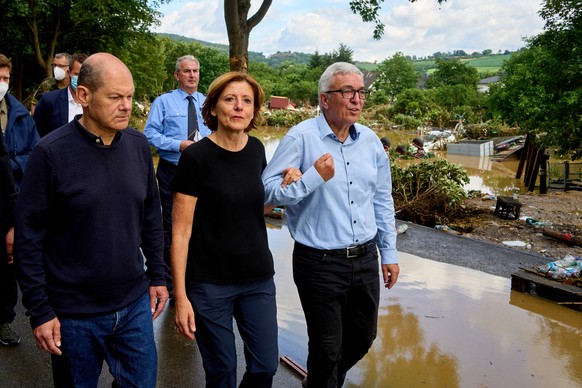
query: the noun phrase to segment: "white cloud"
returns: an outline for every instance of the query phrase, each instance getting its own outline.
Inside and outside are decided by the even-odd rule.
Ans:
[[[352,49],[356,60],[381,61],[400,51],[407,55],[426,56],[438,51],[445,52],[462,49],[469,53],[486,49],[499,50],[514,50],[524,46],[523,37],[539,34],[542,30],[543,22],[537,13],[540,7],[540,0],[451,0],[440,5],[434,0],[419,0],[414,3],[404,0],[391,0],[384,2],[381,17],[387,26],[382,40],[373,40],[372,35],[373,25],[362,22],[360,17],[351,13],[347,0],[312,1],[304,0],[275,0],[263,21],[251,32],[249,49],[269,55],[278,51],[292,51],[312,53],[318,50],[321,54],[336,51],[342,42]],[[155,31],[173,33],[215,43],[228,44],[223,13],[223,1],[218,0],[172,2],[161,10],[165,13],[162,25]],[[251,15],[258,9],[261,1],[252,1]]]

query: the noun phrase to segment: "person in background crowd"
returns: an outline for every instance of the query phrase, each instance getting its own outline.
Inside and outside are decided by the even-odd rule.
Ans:
[[[291,236],[295,241],[293,256],[293,275],[305,316],[308,334],[307,379],[303,382],[306,387],[342,387],[348,371],[367,353],[376,336],[379,300],[379,275],[378,248],[381,256],[381,270],[385,287],[392,288],[398,279],[400,270],[397,262],[395,216],[391,192],[392,186],[389,160],[378,137],[371,129],[357,123],[369,92],[364,87],[362,71],[350,63],[338,62],[329,66],[320,77],[318,91],[322,115],[305,121],[288,131],[262,175],[266,194],[266,204],[286,206],[287,222]],[[303,174],[300,180],[282,188],[280,171],[287,166],[296,167]]]
[[[8,92],[9,86],[10,76],[12,68],[11,60],[4,55],[0,53],[0,126],[3,133],[5,142],[11,161],[14,181],[18,188],[21,184],[27,165],[30,153],[33,148],[36,144],[39,138],[35,123],[25,106]]]
[[[164,258],[168,266],[170,265],[170,251],[172,236],[172,217],[173,193],[170,189],[170,182],[173,176],[181,154],[185,148],[204,137],[209,135],[210,131],[203,122],[201,108],[205,100],[204,94],[198,92],[200,73],[200,63],[193,55],[186,55],[178,58],[176,62],[174,76],[178,82],[178,88],[156,98],[151,107],[144,131],[151,145],[155,147],[159,156],[159,161],[156,174],[158,181],[162,206],[164,233]],[[171,274],[167,282],[170,288],[170,296],[172,296]]]
[[[82,114],[83,111],[76,94],[78,78],[82,63],[86,60],[87,55],[83,54],[74,54],[71,59],[68,69],[70,76],[70,81],[69,86],[65,88],[44,93],[37,105],[33,116],[40,136],[43,136],[73,120],[76,115]]]
[[[421,138],[417,137],[416,136],[413,140],[411,145],[409,146],[408,153],[415,158],[422,158],[429,157],[423,147],[424,146],[424,142]]]
[[[20,342],[20,337],[10,326],[15,317],[15,306],[17,302],[18,291],[14,268],[13,251],[14,229],[14,215],[15,199],[17,191],[13,179],[10,157],[6,148],[2,131],[0,131],[0,343],[4,346],[17,346]],[[2,73],[0,68],[0,82],[2,82]]]
[[[386,153],[388,153],[390,149],[391,145],[390,141],[387,137],[383,137],[380,139],[384,149]]]
[[[70,82],[70,76],[68,72],[71,58],[71,55],[67,53],[56,53],[52,63],[53,77],[45,78],[38,86],[31,98],[31,114],[34,114],[37,105],[42,95],[47,92],[66,88]]]
[[[163,260],[163,235],[159,197],[150,147],[144,134],[128,126],[132,108],[134,86],[131,72],[118,58],[106,53],[98,53],[86,59],[79,74],[77,96],[83,108],[83,114],[61,128],[42,138],[33,150],[16,206],[15,247],[17,275],[37,346],[52,355],[55,387],[96,387],[105,360],[117,386],[156,387],[157,357],[152,321],[159,316],[165,307],[168,297],[166,286],[167,269]]]

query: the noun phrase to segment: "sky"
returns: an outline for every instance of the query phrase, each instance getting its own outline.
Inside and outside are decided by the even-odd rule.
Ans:
[[[312,54],[317,51],[321,54],[331,53],[343,44],[352,50],[354,61],[380,62],[399,52],[409,56],[425,57],[436,52],[451,52],[455,50],[464,50],[469,54],[489,49],[495,52],[508,50],[513,51],[525,46],[524,37],[534,36],[542,32],[544,23],[538,14],[542,0],[450,0],[440,5],[434,0],[418,0],[412,4],[406,0],[386,0],[382,3],[381,20],[386,24],[384,35],[380,40],[373,39],[373,25],[362,21],[360,16],[351,13],[348,0],[274,0],[265,17],[250,33],[249,51],[262,52],[266,57],[277,52],[299,52]],[[213,43],[228,44],[223,8],[223,0],[174,0],[158,9],[164,14],[160,24],[154,31],[180,35]],[[261,0],[252,0],[249,18],[260,5]]]

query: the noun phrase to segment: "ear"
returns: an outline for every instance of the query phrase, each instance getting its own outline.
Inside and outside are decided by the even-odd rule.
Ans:
[[[211,112],[210,112],[212,116],[216,116],[215,109],[216,108],[211,108]]]
[[[84,107],[88,106],[90,98],[90,94],[91,94],[88,88],[84,86],[80,85],[79,84],[76,91],[77,97],[77,98],[82,106]]]
[[[179,81],[178,73],[176,72],[173,73],[173,74],[177,82],[178,81]]]
[[[326,93],[321,93],[320,95],[320,99],[321,107],[324,108],[328,108],[329,104],[329,99],[330,99],[328,94]]]

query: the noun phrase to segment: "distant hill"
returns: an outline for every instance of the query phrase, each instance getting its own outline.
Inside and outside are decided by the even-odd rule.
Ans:
[[[286,52],[277,52],[267,57],[262,53],[258,52],[249,51],[249,61],[265,63],[270,67],[277,68],[286,62],[290,62],[298,64],[308,64],[313,54],[301,53],[288,51]],[[478,57],[465,57],[451,56],[458,59],[477,69],[480,74],[494,74],[498,72],[504,61],[511,57],[512,53],[507,53],[503,54],[495,54],[485,55]],[[213,48],[228,55],[229,49],[228,45],[212,43],[196,39],[173,34],[159,33],[157,35],[169,38],[176,41],[195,42],[207,47]],[[421,59],[412,61],[416,71],[420,73],[430,73],[436,69],[436,63],[434,59]],[[356,61],[355,64],[364,71],[374,71],[378,68],[378,63]]]
[[[262,53],[249,51],[249,62],[260,62],[265,63],[269,66],[275,68],[280,67],[285,62],[291,62],[299,64],[308,64],[312,54],[292,52],[278,52],[267,57]],[[191,42],[199,43],[201,45],[215,49],[220,52],[224,52],[227,56],[230,50],[228,45],[212,43],[200,40],[194,38],[190,38],[174,34],[160,33],[157,35],[171,39],[176,41]]]

